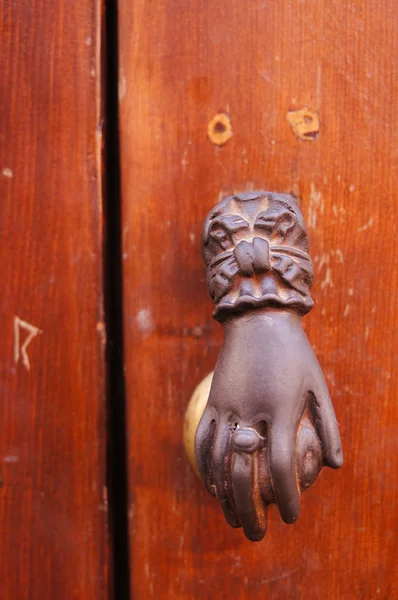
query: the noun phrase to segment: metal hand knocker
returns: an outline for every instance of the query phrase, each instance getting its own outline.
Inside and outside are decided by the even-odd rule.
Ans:
[[[338,425],[322,371],[302,327],[302,317],[314,306],[309,292],[313,276],[312,264],[308,252],[308,238],[303,216],[292,196],[259,191],[225,197],[210,213],[204,223],[202,245],[210,293],[216,305],[214,316],[224,327],[225,337],[215,370],[206,407],[196,430],[194,441],[196,464],[208,491],[219,499],[228,523],[234,527],[242,526],[247,539],[258,541],[264,537],[267,526],[267,505],[275,502],[285,523],[295,523],[300,513],[300,492],[313,484],[324,464],[333,468],[341,467],[343,460]]]

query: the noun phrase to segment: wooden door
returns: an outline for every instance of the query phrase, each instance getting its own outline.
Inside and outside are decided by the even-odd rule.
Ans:
[[[308,0],[182,0],[94,1],[6,0],[0,10],[1,65],[0,94],[0,252],[3,269],[0,356],[0,597],[5,600],[245,599],[397,599],[397,456],[396,294],[398,271],[395,258],[398,125],[398,78],[394,64],[398,50],[398,20],[393,0],[318,1]],[[262,188],[296,195],[307,222],[315,268],[314,309],[303,322],[323,367],[341,428],[346,465],[338,472],[325,469],[316,484],[303,495],[301,519],[292,527],[282,523],[276,509],[271,511],[268,533],[262,543],[251,543],[225,523],[221,509],[189,466],[181,443],[185,408],[196,384],[214,368],[222,340],[222,329],[213,319],[199,246],[202,221],[221,194]]]
[[[102,184],[102,80],[101,76],[102,14],[99,3],[92,0],[62,1],[40,0],[6,1],[0,8],[1,69],[0,88],[0,251],[2,270],[0,365],[1,396],[0,407],[0,597],[5,600],[104,600],[109,597],[109,548],[106,464],[105,334],[103,293]]]
[[[398,79],[394,65],[398,52],[398,22],[394,1],[365,0],[322,2],[295,0],[138,1],[119,0],[119,105],[120,117],[125,358],[129,492],[128,497],[131,598],[197,599],[201,598],[346,599],[397,598],[397,446],[396,297],[398,271],[395,258],[398,121],[396,106]],[[181,434],[185,408],[194,386],[214,367],[221,342],[221,327],[211,319],[212,305],[208,297],[199,245],[202,220],[221,194],[263,188],[297,195],[308,224],[315,275],[313,294],[317,307],[305,319],[307,332],[324,370],[340,424],[346,463],[338,473],[326,469],[315,485],[303,495],[301,519],[293,526],[284,525],[274,509],[266,539],[257,545],[247,541],[240,530],[229,529],[215,500],[209,496],[184,457]],[[208,123],[221,112],[229,118],[233,135],[221,146],[208,136]],[[310,112],[310,135],[302,127],[302,108]]]

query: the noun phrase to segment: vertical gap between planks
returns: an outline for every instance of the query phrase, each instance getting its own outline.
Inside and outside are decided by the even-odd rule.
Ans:
[[[128,507],[126,422],[126,403],[124,373],[122,268],[121,225],[120,156],[118,126],[118,19],[117,0],[105,0],[104,62],[105,80],[105,227],[104,235],[105,239],[104,286],[105,306],[107,333],[107,400],[108,422],[107,473],[110,530],[112,549],[112,571],[110,597],[114,600],[128,600],[130,587],[129,574]]]

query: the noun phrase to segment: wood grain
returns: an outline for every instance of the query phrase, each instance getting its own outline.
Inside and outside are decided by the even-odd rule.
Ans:
[[[0,95],[1,100],[0,151],[0,260],[2,267],[2,283],[0,361],[1,400],[0,405],[0,596],[5,600],[99,600],[108,598],[107,510],[105,468],[104,333],[102,287],[102,257],[101,120],[101,6],[98,0],[59,1],[39,0],[5,1],[0,11],[1,64]],[[23,362],[21,353],[14,358],[15,341],[14,322],[15,316],[42,330],[26,347],[30,371]],[[20,327],[20,347],[29,334]]]
[[[140,599],[259,598],[287,599],[397,598],[397,459],[398,375],[394,367],[397,358],[396,295],[398,272],[395,259],[398,122],[396,107],[398,80],[393,57],[398,56],[398,21],[393,0],[316,1],[166,0],[119,1],[120,85],[126,376],[127,380],[132,597]],[[317,306],[305,319],[307,331],[325,372],[341,428],[346,464],[340,472],[325,471],[317,482],[303,497],[301,518],[295,526],[284,525],[274,510],[266,540],[256,545],[245,540],[241,531],[227,527],[217,502],[209,496],[191,470],[182,450],[182,428],[185,406],[196,383],[214,367],[221,340],[221,327],[211,320],[212,305],[205,288],[205,272],[199,250],[199,236],[203,219],[220,194],[258,188],[297,193],[307,220],[316,275],[313,294]],[[319,116],[319,131],[309,140],[300,140],[287,121],[286,114],[305,108]],[[212,143],[207,134],[207,124],[217,112],[230,114],[233,136],[221,147]]]

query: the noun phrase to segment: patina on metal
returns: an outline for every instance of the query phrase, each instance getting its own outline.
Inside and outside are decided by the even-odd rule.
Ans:
[[[212,210],[205,220],[202,239],[202,250],[207,269],[207,280],[210,293],[216,305],[214,316],[224,327],[224,340],[214,375],[207,404],[195,435],[195,456],[200,474],[210,493],[219,499],[228,523],[234,527],[243,527],[247,539],[258,541],[264,537],[267,526],[267,505],[277,503],[282,519],[287,523],[294,523],[300,514],[300,493],[314,482],[323,466],[338,468],[343,462],[339,429],[322,371],[302,326],[302,318],[313,306],[310,290],[313,277],[313,269],[308,250],[308,237],[303,217],[293,196],[260,191],[226,197]]]

